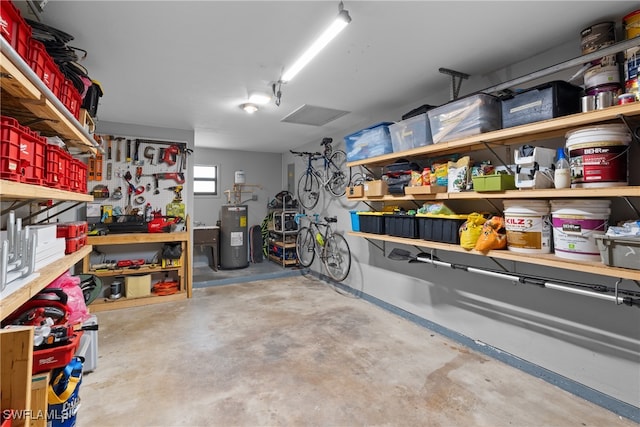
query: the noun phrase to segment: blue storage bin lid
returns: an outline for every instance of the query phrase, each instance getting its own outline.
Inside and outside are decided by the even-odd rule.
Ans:
[[[382,126],[390,127],[389,126],[395,123],[393,122],[381,122],[377,124],[360,130],[344,137],[346,138],[344,139],[349,138],[365,132],[381,127]]]

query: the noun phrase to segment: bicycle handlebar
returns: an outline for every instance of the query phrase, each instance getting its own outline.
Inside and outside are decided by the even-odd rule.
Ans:
[[[289,150],[290,152],[291,153],[298,156],[307,156],[311,157],[318,156],[322,156],[322,154],[318,152],[310,153],[312,152],[298,152],[291,150]]]

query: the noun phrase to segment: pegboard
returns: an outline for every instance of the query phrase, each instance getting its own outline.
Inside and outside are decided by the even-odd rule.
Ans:
[[[104,150],[104,154],[88,160],[88,192],[94,195],[94,202],[88,205],[87,217],[95,217],[96,209],[100,212],[100,206],[111,206],[118,213],[118,208],[124,215],[135,214],[135,209],[143,213],[147,203],[151,204],[153,210],[159,210],[166,216],[166,205],[172,202],[176,195],[169,187],[182,186],[182,201],[185,205],[185,214],[189,212],[186,202],[186,193],[191,190],[186,180],[190,152],[185,141],[172,141],[116,135],[99,135],[101,145]],[[106,186],[109,192],[109,198],[97,197],[96,186]],[[133,185],[136,191],[132,192],[129,205],[129,182]],[[120,188],[122,198],[117,198],[117,188]],[[176,178],[170,178],[163,174],[176,174]],[[131,174],[131,178],[127,183],[127,173]],[[158,176],[157,189],[154,175]],[[178,183],[176,179],[185,181]],[[132,211],[126,207],[131,206]],[[160,156],[164,150],[164,156]]]

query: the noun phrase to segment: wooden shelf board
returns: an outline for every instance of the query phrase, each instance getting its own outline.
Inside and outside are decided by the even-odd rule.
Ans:
[[[286,266],[291,266],[298,265],[298,261],[296,260],[284,260],[272,254],[269,254],[269,259],[274,262],[281,265]]]
[[[93,196],[86,194],[67,191],[41,186],[5,180],[0,180],[0,194],[2,199],[23,200],[27,200],[31,199],[38,200],[49,200],[49,199],[70,201],[89,202],[93,202]]]
[[[470,199],[493,199],[558,198],[591,198],[614,197],[640,197],[640,186],[621,186],[619,187],[592,188],[554,189],[535,189],[509,190],[498,192],[478,192],[442,193],[422,195],[386,195],[381,197],[371,198],[351,198],[347,200],[354,201],[383,202],[404,201],[441,200]]]
[[[186,232],[162,233],[134,233],[110,234],[103,236],[88,236],[88,243],[94,245],[109,245],[154,243],[171,242],[186,242],[189,238],[189,233],[185,231]]]
[[[557,118],[485,133],[452,141],[438,143],[403,151],[346,163],[350,167],[366,165],[371,166],[383,166],[393,162],[398,159],[408,157],[417,158],[452,153],[459,153],[484,148],[484,142],[493,145],[511,145],[529,142],[533,139],[541,140],[564,136],[567,132],[582,126],[619,120],[619,115],[632,116],[640,116],[640,103],[631,103],[588,112],[575,114]]]
[[[39,270],[38,269],[39,276],[30,282],[6,297],[0,301],[0,315],[3,320],[6,317],[58,277],[78,262],[91,253],[92,249],[91,245],[86,245],[79,250]]]
[[[187,299],[187,291],[181,291],[175,294],[163,296],[152,295],[145,297],[129,299],[125,297],[115,300],[111,300],[107,298],[99,299],[96,300],[89,305],[89,310],[94,313],[104,311],[142,306],[153,304],[159,304],[168,302],[184,300]]]
[[[110,277],[119,276],[134,275],[149,274],[166,272],[171,271],[178,271],[182,269],[182,266],[178,267],[169,267],[163,268],[159,266],[157,267],[144,267],[144,266],[138,269],[133,269],[127,268],[112,270],[89,270],[86,274],[92,274],[99,277]]]
[[[348,235],[367,239],[384,241],[432,249],[438,249],[453,252],[471,254],[479,256],[486,256],[494,258],[545,266],[577,271],[631,280],[640,280],[640,271],[622,268],[607,266],[598,262],[579,261],[561,258],[551,254],[528,254],[518,253],[506,250],[492,250],[485,254],[472,250],[468,251],[458,245],[427,241],[427,240],[396,237],[392,236],[358,232],[347,232]]]
[[[295,242],[289,243],[284,243],[281,241],[275,241],[271,243],[277,246],[289,249],[294,249],[296,248],[296,244]]]

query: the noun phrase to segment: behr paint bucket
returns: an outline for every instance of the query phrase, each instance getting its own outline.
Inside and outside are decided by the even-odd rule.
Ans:
[[[615,23],[612,21],[608,21],[595,24],[582,30],[581,33],[581,47],[583,55],[596,51],[600,49],[615,44]]]
[[[591,67],[584,73],[584,82],[586,90],[593,88],[600,87],[604,85],[609,85],[620,84],[620,70],[618,64],[608,65],[599,64]]]
[[[600,253],[594,236],[598,234],[606,234],[610,212],[610,200],[573,200],[551,200],[551,214],[552,220],[554,249],[556,256],[573,260],[588,261],[601,261]]]
[[[566,135],[566,144],[571,170],[572,188],[607,187],[628,185],[628,146],[631,140],[631,135],[624,125],[610,124],[612,125],[599,125],[570,131]]]
[[[504,207],[505,226],[507,238],[507,249],[514,252],[525,253],[550,253],[551,249],[551,227],[549,221],[549,203],[545,200],[504,200]]]

